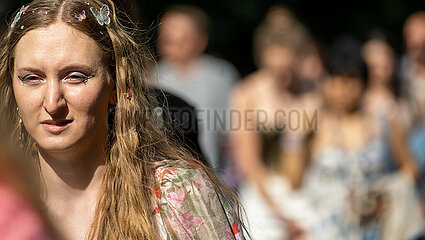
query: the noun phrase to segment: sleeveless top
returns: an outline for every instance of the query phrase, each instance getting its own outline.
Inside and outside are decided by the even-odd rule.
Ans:
[[[342,147],[335,144],[321,148],[312,158],[311,164],[305,175],[304,186],[303,190],[311,204],[315,212],[316,219],[313,220],[314,224],[310,232],[315,238],[320,240],[331,239],[366,239],[364,235],[364,230],[360,226],[360,208],[361,200],[368,192],[375,182],[379,180],[386,172],[388,168],[388,164],[385,157],[386,151],[386,143],[383,137],[373,137],[368,140],[358,149],[354,151],[348,151]],[[370,239],[380,239],[378,238],[367,238]]]

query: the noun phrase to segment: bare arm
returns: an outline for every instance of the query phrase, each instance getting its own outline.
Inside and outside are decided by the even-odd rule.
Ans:
[[[286,140],[284,144],[286,147],[285,151],[282,152],[281,157],[281,171],[291,184],[292,189],[297,189],[301,187],[304,174],[305,170],[307,167],[310,149],[307,143],[309,142],[306,136],[297,134],[292,134],[292,136],[285,137]]]
[[[418,172],[414,162],[413,157],[408,149],[407,142],[407,138],[405,133],[398,123],[395,118],[391,118],[389,122],[390,127],[389,130],[389,139],[390,145],[393,150],[395,157],[396,162],[401,172],[410,176],[417,179]]]
[[[266,181],[268,176],[267,171],[262,162],[261,155],[262,143],[260,135],[256,128],[255,115],[249,114],[253,112],[247,98],[244,98],[243,93],[240,89],[236,89],[232,96],[231,103],[232,109],[238,111],[240,117],[241,127],[231,131],[230,137],[230,141],[232,145],[233,158],[243,175],[245,180],[249,181],[255,184],[276,218],[280,219],[286,223],[291,238],[301,235],[301,230],[290,220],[281,214],[281,210],[279,206],[272,198],[267,190]]]
[[[268,203],[271,203],[271,199],[265,189],[265,180],[267,177],[266,170],[262,163],[261,156],[262,143],[258,131],[256,130],[256,126],[254,114],[246,97],[245,98],[241,89],[236,89],[231,98],[231,109],[237,111],[237,118],[234,118],[233,126],[237,126],[230,132],[230,140],[232,148],[233,158],[238,168],[242,173],[245,180],[250,181],[257,185],[257,186]]]

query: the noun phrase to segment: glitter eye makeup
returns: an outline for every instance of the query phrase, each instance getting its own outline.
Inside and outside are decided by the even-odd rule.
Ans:
[[[21,76],[18,76],[18,79],[25,85],[37,85],[43,82],[45,80],[37,75],[33,74],[29,74],[23,77]]]
[[[69,74],[63,79],[64,82],[69,83],[74,83],[79,84],[77,83],[82,83],[86,84],[88,81],[90,79],[96,76],[94,75],[87,75],[81,72],[73,72]]]
[[[87,83],[89,79],[90,79],[96,76],[94,75],[87,75],[81,72],[72,72],[65,77],[61,80],[65,83],[74,84],[84,83],[85,84]],[[18,79],[25,85],[37,85],[42,83],[46,80],[41,77],[35,74],[29,74],[22,77],[23,76],[18,76]]]

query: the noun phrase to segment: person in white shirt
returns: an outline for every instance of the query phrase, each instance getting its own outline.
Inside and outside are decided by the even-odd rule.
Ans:
[[[199,124],[199,139],[202,150],[213,169],[220,175],[226,166],[223,157],[225,144],[225,136],[229,114],[227,107],[229,94],[235,82],[239,79],[239,75],[234,66],[223,60],[204,53],[208,44],[208,27],[209,23],[208,16],[200,9],[193,6],[180,5],[169,8],[163,15],[159,26],[158,43],[158,48],[161,59],[152,76],[152,84],[181,98],[194,106],[197,113]]]

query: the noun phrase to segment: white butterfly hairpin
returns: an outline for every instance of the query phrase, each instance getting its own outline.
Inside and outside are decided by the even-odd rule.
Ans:
[[[100,10],[95,9],[97,8],[91,7],[90,8],[90,9],[92,13],[96,18],[98,22],[101,26],[105,25],[109,25],[111,21],[110,17],[109,16],[110,12],[109,7],[105,4],[103,4]]]

